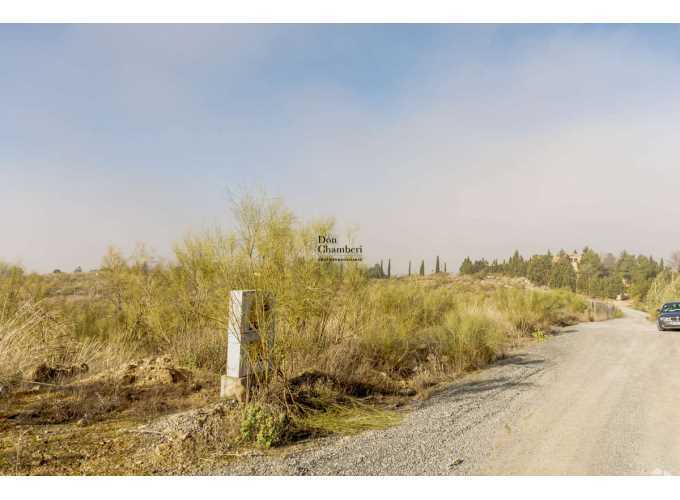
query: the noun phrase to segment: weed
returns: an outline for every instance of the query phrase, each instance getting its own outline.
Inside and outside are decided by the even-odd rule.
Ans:
[[[359,402],[347,405],[334,405],[323,411],[310,412],[300,419],[299,426],[314,434],[352,434],[368,430],[382,429],[396,425],[402,420],[403,415],[397,411],[373,407]]]
[[[260,448],[269,448],[282,443],[285,439],[288,426],[288,417],[285,412],[278,410],[271,406],[260,403],[252,403],[245,406],[240,427],[242,438],[246,441],[253,442]]]
[[[537,330],[532,333],[532,338],[533,336],[534,340],[541,342],[545,340],[545,332],[542,330]]]

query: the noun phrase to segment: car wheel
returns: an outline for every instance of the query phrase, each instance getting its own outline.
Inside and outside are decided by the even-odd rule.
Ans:
[[[657,320],[657,327],[658,331],[662,332],[666,330],[661,325]]]

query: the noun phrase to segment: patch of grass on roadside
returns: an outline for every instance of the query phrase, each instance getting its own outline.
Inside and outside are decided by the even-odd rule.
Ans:
[[[313,412],[302,418],[299,424],[314,434],[324,435],[329,434],[337,434],[348,435],[370,430],[376,430],[388,428],[399,424],[403,418],[404,413],[395,410],[375,407],[360,403],[356,403],[350,406],[335,405],[325,411]]]

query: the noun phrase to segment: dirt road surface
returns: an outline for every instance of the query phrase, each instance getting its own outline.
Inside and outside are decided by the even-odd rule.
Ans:
[[[641,312],[626,309],[624,318],[598,323],[587,323],[566,328],[558,335],[524,349],[489,368],[464,378],[408,414],[398,427],[346,437],[325,439],[310,449],[293,449],[278,456],[251,457],[218,472],[223,474],[426,475],[519,475],[680,474],[680,332],[659,333]]]

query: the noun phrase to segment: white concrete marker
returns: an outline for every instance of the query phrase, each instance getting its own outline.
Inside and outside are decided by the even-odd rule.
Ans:
[[[270,360],[259,359],[253,364],[249,358],[248,347],[254,343],[261,343],[264,335],[269,353],[273,346],[275,329],[274,320],[274,301],[270,295],[260,293],[260,297],[265,297],[261,312],[257,310],[256,298],[258,293],[254,290],[235,290],[230,292],[230,301],[228,326],[227,365],[226,374],[221,377],[221,397],[228,398],[244,399],[252,376],[262,372],[269,368]],[[257,321],[261,321],[265,324],[260,325]]]

